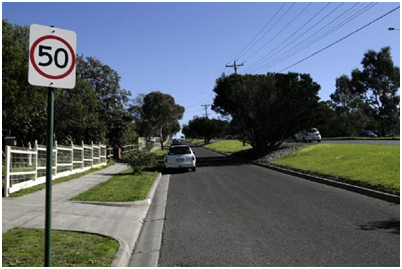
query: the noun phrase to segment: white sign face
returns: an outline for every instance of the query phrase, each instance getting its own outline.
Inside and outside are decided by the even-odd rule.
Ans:
[[[71,89],[75,87],[76,77],[76,33],[72,31],[34,24],[30,25],[30,35],[29,68],[28,80],[31,85]]]

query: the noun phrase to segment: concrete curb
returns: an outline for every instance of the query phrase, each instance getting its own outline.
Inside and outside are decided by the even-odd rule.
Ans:
[[[88,204],[109,206],[134,207],[137,206],[150,205],[154,197],[162,175],[163,174],[159,173],[152,187],[145,200],[132,202],[91,202],[71,201],[75,203]],[[118,241],[120,246],[115,259],[112,263],[111,267],[127,267],[130,261],[132,253],[134,249],[134,246],[130,247],[126,241],[121,238],[117,238],[114,236],[110,236]],[[141,226],[139,230],[141,231],[144,224],[144,220],[140,221],[140,226]],[[140,233],[135,235],[137,237],[135,241],[137,241]],[[147,215],[148,213],[150,207],[147,207]],[[105,236],[105,234],[101,235]]]
[[[163,174],[159,173],[145,200],[130,202],[99,202],[75,201],[71,201],[69,202],[84,204],[100,205],[109,206],[131,207],[141,206],[146,205],[150,205],[153,198],[155,194],[157,186],[159,185],[159,182]]]
[[[366,188],[359,186],[337,181],[326,178],[321,177],[308,174],[288,169],[283,168],[278,166],[259,163],[255,161],[249,162],[255,165],[276,171],[294,176],[312,181],[343,189],[361,194],[393,203],[400,204],[400,196],[395,195],[382,192]],[[218,153],[222,154],[226,156],[231,156],[230,154],[224,153],[213,149],[205,148],[212,151]]]

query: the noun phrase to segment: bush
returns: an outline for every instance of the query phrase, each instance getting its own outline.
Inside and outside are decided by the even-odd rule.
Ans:
[[[141,174],[144,169],[146,168],[155,166],[157,164],[156,159],[156,154],[151,152],[152,146],[153,145],[147,145],[145,148],[141,149],[136,149],[126,155],[124,158],[129,164],[132,168],[134,174]]]

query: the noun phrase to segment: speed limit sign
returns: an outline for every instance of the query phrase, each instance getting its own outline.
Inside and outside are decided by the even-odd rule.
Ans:
[[[75,87],[76,75],[76,33],[72,31],[34,24],[30,25],[29,69],[28,80],[31,85],[70,89]]]

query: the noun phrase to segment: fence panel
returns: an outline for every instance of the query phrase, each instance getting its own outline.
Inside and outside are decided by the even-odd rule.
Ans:
[[[46,146],[35,143],[34,149],[30,146],[27,148],[6,146],[5,155],[5,175],[3,183],[3,196],[7,197],[9,193],[12,193],[24,188],[28,188],[40,184],[45,183],[46,179]],[[72,144],[69,146],[58,145],[56,140],[53,151],[53,160],[52,169],[53,179],[73,174],[84,171],[99,165],[105,165],[107,162],[107,149],[106,145],[94,145],[92,142],[91,145],[85,145],[83,142],[81,146]]]

